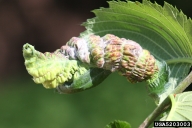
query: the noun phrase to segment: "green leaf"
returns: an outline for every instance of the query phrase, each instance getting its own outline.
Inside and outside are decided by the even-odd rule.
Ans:
[[[104,81],[111,73],[109,70],[106,70],[98,68],[91,68],[87,70],[87,71],[80,75],[76,78],[73,79],[73,81],[64,83],[64,84],[57,86],[57,88],[56,88],[59,93],[73,93],[86,90],[87,89],[93,88],[94,87],[98,85]]]
[[[81,33],[81,37],[87,38],[85,37],[92,34],[103,36],[106,34],[113,34],[120,37],[133,40],[140,44],[144,48],[150,51],[159,61],[163,60],[167,62],[170,67],[171,71],[170,76],[175,83],[177,83],[181,80],[187,75],[192,64],[192,20],[185,15],[180,11],[169,4],[165,2],[164,6],[162,7],[156,3],[152,3],[147,0],[143,0],[143,3],[137,2],[133,2],[129,1],[125,2],[121,1],[109,1],[109,8],[101,8],[93,11],[97,17],[88,20],[84,25],[87,29],[85,32]]]
[[[179,94],[178,93],[175,97],[173,94],[171,95],[170,96],[172,104],[171,110],[170,111],[166,118],[163,118],[167,121],[191,121],[192,119],[192,91],[188,92],[186,92]]]
[[[105,127],[106,128],[131,128],[130,124],[128,122],[116,120],[112,122]]]

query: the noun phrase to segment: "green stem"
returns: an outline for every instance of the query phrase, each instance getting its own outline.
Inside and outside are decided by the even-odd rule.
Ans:
[[[192,58],[187,57],[183,57],[181,58],[177,58],[166,60],[166,62],[169,66],[169,64],[180,63],[188,63],[192,64]]]
[[[153,111],[148,117],[147,117],[139,127],[140,128],[147,128],[160,114],[169,108],[171,104],[171,100],[170,100],[169,96]],[[179,84],[176,88],[176,89],[171,93],[176,94],[183,92],[192,82],[192,70],[189,75],[181,82]]]
[[[167,97],[153,112],[147,117],[139,127],[140,128],[146,128],[161,114],[164,110],[165,112],[165,108],[169,108],[171,101],[169,98],[170,97]]]

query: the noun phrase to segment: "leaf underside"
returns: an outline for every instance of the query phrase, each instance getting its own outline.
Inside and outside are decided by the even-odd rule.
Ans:
[[[178,94],[174,97],[173,93],[171,96],[170,94],[170,96],[172,104],[172,106],[171,110],[166,118],[164,118],[164,120],[169,121],[192,121],[192,92],[190,91],[191,92],[186,92],[179,94]]]
[[[125,2],[121,1],[109,1],[109,8],[101,8],[93,11],[97,17],[88,20],[83,24],[87,29],[85,32],[81,33],[81,37],[87,38],[85,37],[91,34],[95,34],[100,36],[104,36],[106,34],[113,34],[122,38],[130,39],[135,41],[141,45],[144,48],[150,51],[154,55],[156,59],[161,60],[167,61],[170,67],[171,71],[171,77],[175,78],[179,81],[183,79],[187,75],[192,64],[192,20],[185,15],[180,11],[171,5],[165,2],[164,6],[162,7],[156,3],[152,3],[147,0],[143,0],[143,3],[137,2],[133,2],[129,1]]]

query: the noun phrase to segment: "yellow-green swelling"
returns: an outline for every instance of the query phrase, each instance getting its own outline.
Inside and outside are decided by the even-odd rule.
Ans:
[[[52,53],[47,53],[49,52],[44,53],[44,54],[35,50],[33,46],[29,44],[25,44],[23,47],[23,54],[25,61],[25,65],[28,72],[33,78],[34,82],[38,84],[44,84],[42,85],[46,88],[55,88],[59,85],[61,85],[68,81],[74,77],[77,78],[85,72],[87,71],[86,67],[80,66],[79,66],[77,61],[73,60],[69,60],[62,54],[58,51],[58,50]]]

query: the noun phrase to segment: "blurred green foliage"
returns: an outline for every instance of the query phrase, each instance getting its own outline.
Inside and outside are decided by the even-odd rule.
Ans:
[[[35,84],[25,69],[22,59],[22,65],[20,72],[14,73],[18,76],[8,76],[7,78],[0,82],[1,87],[0,92],[0,128],[91,128],[103,128],[105,125],[114,120],[121,120],[128,121],[132,126],[132,128],[136,128],[153,110],[155,106],[151,98],[147,96],[147,92],[145,88],[145,83],[135,84],[131,84],[123,77],[116,74],[111,75],[100,85],[92,89],[75,94],[67,95],[61,95],[51,90],[44,89],[42,85]],[[10,51],[14,54],[7,54],[5,58],[10,58],[10,62],[7,65],[6,71],[13,73],[11,66],[20,61],[18,57],[13,55],[19,52],[21,59],[22,57],[22,44],[13,45],[17,42],[12,42],[8,46]],[[176,5],[178,9],[182,9],[183,12],[189,16],[191,16],[191,8],[192,0],[187,0],[183,1],[179,0],[165,0],[171,4]],[[100,5],[99,1],[91,1],[95,4],[85,7],[85,5],[79,6],[79,4],[70,4],[73,6],[69,6],[70,11],[74,11],[74,5],[78,6],[80,10],[84,9],[87,13],[87,10],[96,9],[105,5]],[[45,51],[49,51],[48,46],[53,47],[55,43],[51,44],[46,42],[44,43],[48,44]],[[164,0],[155,0],[159,4],[163,4]],[[7,33],[11,34],[12,32],[2,29],[3,33]],[[108,5],[106,1],[100,0],[102,4]],[[15,28],[10,25],[4,28]],[[9,14],[6,13],[2,19],[6,19],[5,16]],[[80,24],[73,24],[76,28]],[[7,38],[15,40],[12,36]],[[4,76],[5,76],[5,72],[0,72]],[[37,31],[31,31],[31,34]],[[78,2],[76,1],[67,1],[70,2]],[[0,46],[4,49],[7,47]],[[66,9],[66,6],[61,8]],[[28,15],[31,13],[25,13]],[[73,35],[75,31],[72,31]],[[24,71],[24,74],[20,73]],[[60,1],[61,2],[67,2],[65,1]],[[29,19],[33,19],[34,17]],[[38,37],[39,33],[37,33]]]
[[[145,88],[145,83],[135,84],[130,84],[125,78],[121,76],[116,73],[113,73],[100,85],[92,89],[82,92],[74,94],[70,94],[66,95],[64,94],[60,95],[52,90],[48,90],[44,89],[42,85],[37,85],[31,80],[29,75],[25,75],[26,77],[18,76],[17,78],[9,79],[9,81],[1,83],[5,88],[1,88],[0,99],[0,104],[1,102],[0,111],[0,128],[56,128],[101,128],[110,122],[117,119],[127,121],[131,124],[133,128],[138,127],[139,125],[152,110],[155,106],[152,100],[147,96],[147,92]]]

